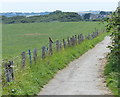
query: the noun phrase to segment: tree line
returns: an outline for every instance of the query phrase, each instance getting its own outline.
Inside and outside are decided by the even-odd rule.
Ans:
[[[3,16],[2,18],[2,22],[6,24],[17,23],[32,23],[47,22],[68,22],[81,21],[82,19],[82,17],[78,14],[74,12],[66,12],[58,11],[59,10],[55,11],[49,14],[50,15],[46,15],[32,16],[28,17],[24,16],[19,16],[11,17],[7,17]]]
[[[10,17],[2,16],[2,23],[8,24],[17,23],[32,23],[47,22],[77,22],[85,20],[85,21],[89,21],[91,16],[93,15],[94,18],[96,15],[91,14],[92,13],[87,13],[82,16],[77,13],[73,12],[63,12],[59,10],[57,10],[47,15],[43,15],[31,16],[18,16]],[[100,15],[107,15],[112,13],[109,12],[101,11],[99,14]],[[91,19],[91,20],[95,21],[99,21],[103,19],[102,17],[98,18],[100,17],[97,18],[97,17],[95,19]]]

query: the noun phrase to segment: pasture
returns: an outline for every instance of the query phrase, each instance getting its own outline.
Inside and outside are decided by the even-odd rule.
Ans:
[[[53,78],[57,71],[62,69],[67,66],[69,62],[77,58],[92,48],[99,42],[103,40],[104,38],[108,33],[100,33],[99,36],[98,36],[93,39],[86,39],[78,45],[71,46],[66,48],[67,49],[62,49],[57,52],[56,52],[51,56],[46,56],[45,59],[41,59],[41,47],[44,46],[48,46],[48,38],[50,37],[52,38],[54,42],[58,39],[58,40],[67,39],[68,35],[70,37],[76,34],[77,35],[81,33],[84,35],[87,35],[91,33],[96,31],[98,28],[99,32],[103,32],[104,27],[105,29],[105,24],[104,24],[97,22],[63,22],[50,22],[52,23],[47,23],[21,24],[3,24],[3,31],[2,35],[3,41],[2,39],[3,58],[5,58],[13,60],[14,66],[13,72],[14,78],[13,76],[12,82],[10,82],[6,80],[7,76],[7,72],[4,72],[4,68],[3,70],[2,77],[3,95],[36,95],[41,89],[49,80]],[[25,65],[23,68],[21,63],[22,62],[21,57],[18,57],[14,59],[12,59],[12,57],[21,56],[21,52],[24,51],[26,52],[29,48],[32,52],[34,48],[37,48],[37,54],[39,54],[39,56],[37,56],[36,62],[32,62],[32,64],[29,63],[29,55],[26,59]],[[5,64],[3,67],[6,66]]]
[[[2,27],[2,50],[3,58],[10,58],[21,54],[22,51],[27,51],[29,49],[34,50],[32,49],[37,48],[41,49],[42,46],[47,46],[48,44],[48,37],[51,37],[53,40],[54,41],[58,39],[61,40],[64,38],[67,39],[68,36],[71,36],[77,34],[83,33],[83,35],[86,35],[95,31],[95,28],[101,31],[103,30],[105,25],[101,23],[97,22],[51,22],[47,23],[35,23],[17,24],[3,24]]]

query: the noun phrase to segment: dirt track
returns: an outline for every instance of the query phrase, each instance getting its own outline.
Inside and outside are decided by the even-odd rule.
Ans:
[[[40,93],[37,95],[107,95],[111,94],[109,90],[105,87],[105,83],[103,75],[103,70],[105,62],[105,58],[110,49],[106,48],[109,44],[110,46],[110,37],[106,37],[103,41],[98,44],[92,49],[87,52],[79,58],[70,63],[66,68],[58,72],[54,78],[46,85],[44,87]]]

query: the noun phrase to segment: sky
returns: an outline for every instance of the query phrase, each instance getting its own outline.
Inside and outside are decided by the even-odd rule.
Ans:
[[[47,11],[49,12],[57,10],[73,12],[86,11],[92,10],[95,11],[101,10],[104,11],[115,11],[118,5],[119,0],[0,0],[0,12],[43,12]]]

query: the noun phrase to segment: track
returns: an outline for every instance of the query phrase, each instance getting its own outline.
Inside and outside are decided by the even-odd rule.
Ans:
[[[110,52],[107,46],[110,45],[110,37],[105,37],[105,38],[102,42],[98,43],[95,47],[87,52],[79,58],[70,63],[66,68],[58,72],[54,78],[46,85],[44,87],[38,95],[110,95],[111,93],[107,88],[106,86],[105,88],[105,83],[103,73],[105,62],[106,61],[105,58],[107,54],[108,53]]]

